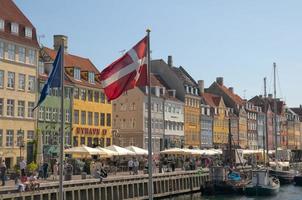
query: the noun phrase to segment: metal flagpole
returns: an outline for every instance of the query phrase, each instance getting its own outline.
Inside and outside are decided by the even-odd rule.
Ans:
[[[61,45],[61,49],[62,53],[61,54],[62,58],[61,69],[61,120],[60,139],[60,161],[59,174],[60,172],[59,181],[59,200],[64,200],[63,194],[63,169],[64,151],[64,111],[64,47],[65,46]],[[64,45],[64,41],[62,41],[63,43]]]
[[[148,163],[149,179],[148,190],[149,200],[152,200],[153,198],[153,191],[152,168],[152,143],[151,124],[151,71],[150,52],[150,34],[151,30],[149,29],[146,30],[147,34],[147,54],[148,78]]]

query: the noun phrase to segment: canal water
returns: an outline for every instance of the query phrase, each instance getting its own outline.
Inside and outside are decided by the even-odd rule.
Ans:
[[[267,197],[249,197],[236,195],[206,196],[201,196],[200,193],[195,193],[190,195],[185,195],[169,198],[169,200],[259,200],[302,200],[302,187],[300,187],[292,185],[288,185],[284,186],[281,186],[279,193],[275,196]]]

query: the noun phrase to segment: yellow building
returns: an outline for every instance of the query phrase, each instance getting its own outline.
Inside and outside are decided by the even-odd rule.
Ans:
[[[30,162],[33,158],[33,146],[31,142],[35,136],[35,117],[32,111],[36,100],[36,84],[38,52],[39,46],[36,37],[36,31],[34,27],[31,23],[17,7],[12,1],[0,1],[0,150],[2,159],[5,160],[7,167],[11,168],[17,163],[21,156]]]
[[[96,76],[100,73],[89,59],[69,54],[67,48],[67,37],[62,35],[56,35],[54,38],[54,46],[56,51],[62,43],[65,48],[66,55],[64,56],[65,72],[66,77],[73,87],[72,110],[71,114],[72,128],[72,146],[76,146],[85,145],[93,147],[94,146],[110,146],[112,143],[112,106],[111,102],[108,102]],[[43,48],[44,52],[54,59],[57,52],[48,48]]]

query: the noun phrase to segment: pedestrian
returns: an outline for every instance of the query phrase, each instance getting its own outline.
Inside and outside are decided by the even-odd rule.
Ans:
[[[26,162],[23,157],[19,164],[20,169],[21,173],[21,176],[25,176],[25,171],[27,163]]]
[[[130,176],[133,169],[133,162],[132,158],[128,161],[128,166]]]
[[[90,165],[90,173],[92,177],[94,177],[96,173],[97,167],[94,161],[92,161]]]
[[[7,167],[6,166],[5,161],[4,160],[0,162],[0,175],[2,182],[2,186],[5,186],[6,176]]]
[[[53,166],[53,180],[57,180],[58,172],[59,169],[58,162],[56,161]]]
[[[38,173],[38,177],[36,178],[40,179],[38,178],[43,178],[43,162],[40,162],[39,164]]]
[[[49,163],[45,162],[43,164],[43,178],[46,179],[47,179],[48,169],[48,164]]]
[[[133,172],[134,170],[133,174],[136,175],[138,174],[139,164],[139,163],[138,159],[135,159],[133,163]]]

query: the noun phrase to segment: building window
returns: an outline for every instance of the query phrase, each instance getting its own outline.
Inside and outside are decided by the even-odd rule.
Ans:
[[[18,47],[18,61],[24,63],[25,63],[25,48],[23,47]]]
[[[16,23],[11,23],[11,32],[15,34],[18,34],[19,30],[19,25]]]
[[[43,122],[44,118],[44,107],[39,107],[39,120],[42,120]]]
[[[99,113],[95,112],[94,113],[94,126],[99,126]]]
[[[28,85],[28,91],[33,92],[35,91],[35,76],[29,76]]]
[[[53,108],[52,113],[52,121],[56,122],[58,119],[58,109],[57,108]]]
[[[4,71],[2,70],[0,70],[0,88],[3,88],[4,86]]]
[[[107,126],[111,126],[111,114],[109,113],[107,113],[107,117],[106,122],[107,122]]]
[[[14,136],[14,131],[12,130],[7,130],[6,135],[6,146],[11,147],[13,146]]]
[[[51,119],[51,115],[50,117],[51,113],[51,109],[47,107],[46,108],[45,115],[45,119],[46,121],[50,121]]]
[[[95,83],[95,74],[92,72],[88,72],[88,79],[89,83],[95,84],[93,83]]]
[[[15,45],[11,44],[8,44],[8,59],[11,60],[15,60]]]
[[[23,101],[18,101],[18,117],[24,117],[25,113],[24,115],[25,111],[25,102]]]
[[[86,101],[86,90],[84,89],[80,89],[81,95],[81,100]]]
[[[25,74],[19,74],[19,84],[18,89],[21,90],[25,90]]]
[[[99,92],[98,91],[94,91],[94,102],[99,102]]]
[[[0,147],[4,146],[3,145],[3,131],[4,130],[0,129]]]
[[[68,109],[66,109],[65,118],[66,116],[65,121],[65,122],[69,123],[70,121],[70,110]]]
[[[0,58],[4,58],[4,42],[0,41]]]
[[[33,130],[29,130],[28,132],[27,130],[27,140],[31,140],[30,141],[34,140],[34,131]]]
[[[100,124],[101,126],[105,126],[105,113],[100,113]]]
[[[0,30],[4,31],[4,20],[2,19],[0,19]]]
[[[15,73],[13,72],[8,72],[8,76],[7,85],[8,88],[12,88],[13,90],[15,83]]]
[[[80,142],[81,145],[85,145],[85,137],[81,137]]]
[[[111,144],[111,138],[106,138],[106,146],[110,146]]]
[[[80,69],[78,68],[74,68],[74,79],[77,80],[81,80],[80,73]]]
[[[33,64],[36,64],[36,55],[35,50],[31,49],[30,48],[28,52],[29,64],[35,65]]]
[[[105,103],[105,95],[102,91],[100,94],[100,103]]]
[[[14,100],[12,99],[8,99],[7,102],[7,116],[14,116]]]
[[[88,90],[88,101],[92,102],[93,100],[93,91],[92,90]]]
[[[32,38],[32,28],[28,27],[26,27],[25,30],[25,36],[29,38]]]
[[[75,99],[79,99],[79,88],[74,88],[74,97]]]
[[[3,116],[3,98],[0,98],[0,116]]]
[[[82,125],[86,125],[86,111],[81,111],[81,123]]]
[[[74,122],[75,124],[79,124],[79,110],[74,110]]]
[[[44,74],[45,73],[44,68],[44,62],[43,61],[39,61],[38,64],[38,73],[40,74]]]
[[[92,125],[92,112],[88,112],[88,125]]]
[[[78,138],[79,137],[75,136],[73,138],[73,145],[74,147],[78,146]]]
[[[24,131],[20,130],[18,130],[17,133],[17,146],[21,146],[24,141]]]

